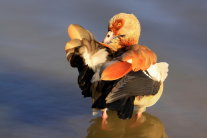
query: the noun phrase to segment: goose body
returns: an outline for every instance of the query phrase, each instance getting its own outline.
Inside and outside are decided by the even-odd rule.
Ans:
[[[95,40],[93,35],[89,31],[78,25],[71,25],[69,28],[69,35],[71,39],[66,45],[65,49],[67,58],[72,67],[76,67],[79,71],[78,82],[84,96],[85,97],[92,97],[92,106],[94,113],[98,110],[103,110],[103,119],[107,118],[106,110],[112,110],[116,111],[119,118],[124,119],[131,118],[135,107],[139,108],[137,109],[138,119],[146,109],[156,103],[162,95],[164,83],[168,73],[168,64],[165,62],[157,62],[157,56],[152,50],[145,46],[138,44],[141,29],[138,19],[132,14],[121,13],[114,16],[109,22],[108,32],[104,40],[104,44]]]

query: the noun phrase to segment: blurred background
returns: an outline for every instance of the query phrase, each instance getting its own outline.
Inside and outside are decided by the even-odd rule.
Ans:
[[[64,46],[69,39],[67,33],[67,29],[68,25],[74,23],[79,24],[91,31],[95,35],[97,40],[102,41],[107,31],[108,20],[115,14],[122,12],[131,13],[135,14],[140,20],[142,28],[140,43],[149,47],[157,53],[159,61],[167,61],[170,65],[170,69],[169,76],[166,81],[164,93],[159,102],[152,107],[147,109],[148,117],[153,116],[154,120],[159,120],[160,127],[169,137],[176,138],[200,138],[207,137],[207,83],[207,60],[207,26],[207,0],[188,0],[172,1],[158,0],[154,1],[132,0],[123,1],[113,0],[98,1],[96,0],[61,0],[57,1],[45,0],[20,0],[16,1],[2,0],[0,2],[0,137],[5,138],[65,138],[96,137],[90,133],[98,130],[100,118],[91,116],[91,100],[83,98],[77,84],[77,70],[70,67],[65,57]],[[134,133],[127,129],[127,136]],[[118,131],[108,133],[114,136]],[[145,129],[147,134],[151,130]],[[100,132],[99,136],[104,134]]]

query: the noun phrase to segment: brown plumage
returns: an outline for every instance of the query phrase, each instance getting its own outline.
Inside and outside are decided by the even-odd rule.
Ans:
[[[111,50],[116,51],[125,47],[129,47],[127,51],[120,56],[117,61],[111,64],[103,70],[101,80],[114,80],[121,79],[114,87],[107,97],[105,102],[109,103],[117,101],[125,97],[136,96],[134,101],[134,105],[138,106],[138,117],[139,119],[147,107],[151,106],[156,103],[162,94],[163,88],[163,82],[167,75],[168,69],[168,63],[157,63],[157,57],[155,53],[151,49],[146,46],[140,45],[138,43],[141,29],[140,24],[137,18],[132,14],[121,13],[112,17],[109,22],[108,32],[104,40],[104,46],[109,47]],[[164,78],[162,80],[159,78]]]
[[[134,71],[145,70],[149,68],[149,67],[157,62],[157,57],[155,53],[150,49],[146,46],[140,45],[138,43],[139,38],[141,29],[139,21],[133,14],[120,13],[112,17],[109,22],[108,30],[109,30],[104,40],[104,44],[103,42],[102,45],[110,48],[111,50],[116,51],[125,47],[130,47],[129,50],[122,55],[120,60],[124,62],[127,62],[131,64],[131,69]],[[114,67],[114,71],[110,66],[110,70],[106,68],[106,69],[103,73],[102,79],[105,80],[109,80],[118,79],[122,77],[128,72],[128,68],[126,68],[126,71],[118,72],[120,73],[115,73],[120,66],[116,66],[116,62],[115,65],[110,65]],[[114,74],[120,74],[120,76],[116,76],[115,78],[113,74]],[[108,75],[112,75],[111,77]],[[109,74],[107,75],[104,74]]]
[[[80,74],[79,75],[78,80],[80,88],[84,91],[87,89],[86,95],[92,96],[93,102],[92,108],[103,109],[103,119],[107,119],[106,108],[117,111],[119,117],[123,119],[131,118],[135,104],[138,108],[138,119],[145,110],[145,108],[155,104],[162,94],[163,86],[163,82],[167,75],[168,67],[168,63],[157,63],[157,56],[152,50],[145,46],[138,44],[141,28],[138,19],[132,14],[121,13],[114,16],[109,22],[108,30],[109,30],[103,43],[97,42],[90,32],[81,28],[74,30],[74,24],[69,30],[73,30],[72,32],[69,31],[69,35],[72,39],[66,45],[65,49],[69,60],[71,64],[78,68]]]

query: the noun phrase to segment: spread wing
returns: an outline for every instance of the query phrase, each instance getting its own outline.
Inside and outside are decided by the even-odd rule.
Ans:
[[[92,85],[91,80],[95,72],[95,67],[104,62],[107,58],[107,54],[109,54],[103,48],[99,46],[99,44],[94,38],[94,37],[91,32],[90,32],[81,26],[75,24],[71,24],[68,29],[68,33],[71,40],[67,42],[65,48],[66,56],[71,66],[77,68],[79,73],[78,80],[79,87],[80,87],[85,98],[86,97],[90,97],[92,96],[91,87]],[[102,55],[102,57],[100,56],[98,55]]]
[[[131,71],[131,72],[122,78],[111,91],[107,97],[106,98],[106,103],[111,103],[125,97],[137,96],[154,95],[157,93],[161,84],[161,83],[150,78],[150,77],[147,73],[147,72],[140,71],[136,72]]]
[[[100,43],[96,41],[92,33],[81,26],[76,24],[71,24],[68,29],[68,33],[71,40],[67,42],[65,48],[67,60],[70,61],[72,56],[74,55],[78,55],[79,56],[83,59],[84,63],[84,64],[88,66],[94,70],[96,69],[96,67],[105,62],[106,62],[108,55],[109,54],[105,47],[100,44]],[[78,62],[77,64],[79,64]]]

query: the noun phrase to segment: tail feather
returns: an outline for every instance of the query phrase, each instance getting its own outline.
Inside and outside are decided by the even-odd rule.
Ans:
[[[160,72],[161,78],[161,80],[163,83],[166,78],[167,78],[169,69],[168,70],[169,64],[165,62],[159,62],[161,63],[157,63],[157,66]]]
[[[147,69],[148,73],[149,73],[153,80],[164,82],[164,81],[168,75],[168,68],[169,64],[165,62],[160,62],[155,64],[150,66],[151,67]]]

